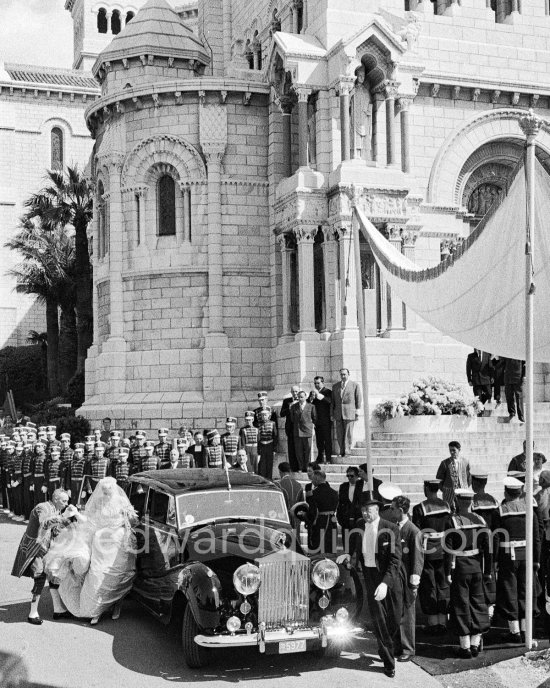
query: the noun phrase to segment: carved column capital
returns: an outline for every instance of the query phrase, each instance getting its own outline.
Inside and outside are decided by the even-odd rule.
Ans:
[[[538,134],[542,125],[542,119],[535,115],[532,109],[530,109],[528,114],[520,119],[519,123],[522,130],[527,139],[528,142],[534,140]]]
[[[317,232],[319,227],[312,225],[302,225],[294,228],[293,232],[295,237],[298,244],[307,243],[313,243]]]
[[[214,162],[221,163],[224,155],[226,146],[225,143],[211,142],[205,142],[201,144],[201,146],[204,154],[208,163]]]
[[[293,92],[291,94],[279,96],[275,101],[280,110],[282,114],[291,114],[296,104],[297,100],[297,95]]]
[[[355,78],[346,76],[341,74],[337,87],[337,92],[339,96],[345,95],[349,95],[354,87]]]
[[[418,237],[418,231],[406,228],[402,230],[401,235],[403,246],[404,249],[409,248],[414,248]]]
[[[311,89],[309,87],[302,85],[296,85],[294,89],[297,95],[298,102],[307,102],[309,97],[311,93]]]
[[[408,111],[414,99],[414,96],[408,95],[400,95],[397,101],[397,107],[399,112],[404,112]]]

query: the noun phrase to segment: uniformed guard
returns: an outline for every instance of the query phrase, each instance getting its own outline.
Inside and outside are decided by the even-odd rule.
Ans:
[[[24,444],[19,440],[15,445],[10,467],[10,478],[12,490],[13,507],[12,510],[15,515],[13,520],[20,521],[24,521],[23,490],[23,458]]]
[[[492,568],[490,540],[491,534],[483,517],[472,512],[471,508],[474,492],[469,488],[455,488],[455,494],[457,513],[452,516],[452,528],[445,535],[445,546],[451,557],[451,566],[448,572],[451,584],[450,605],[450,618],[459,635],[460,645],[459,656],[463,658],[477,657],[482,648],[482,634],[489,630],[490,621],[483,580],[492,576]]]
[[[119,451],[121,439],[121,432],[117,430],[113,430],[109,432],[109,445],[104,453],[109,462],[109,476],[114,477],[115,475],[115,468],[118,461]]]
[[[215,429],[211,429],[207,431],[206,435],[208,443],[205,449],[206,459],[206,464],[208,468],[225,468],[225,456],[223,448],[221,445],[219,432]]]
[[[427,616],[427,632],[438,634],[446,631],[447,615],[450,593],[446,570],[446,562],[449,558],[443,550],[443,541],[445,531],[452,527],[450,509],[448,504],[437,496],[441,484],[439,480],[424,480],[424,486],[425,500],[413,508],[412,522],[423,532],[424,567],[421,578],[418,594],[422,610]]]
[[[37,439],[43,442],[45,446],[47,441],[47,437],[46,430],[47,430],[46,426],[40,426],[38,429],[37,435]]]
[[[22,466],[23,488],[23,513],[25,521],[27,523],[34,505],[33,492],[29,489],[33,483],[33,454],[34,448],[32,444],[28,443],[24,445]]]
[[[4,462],[7,475],[7,492],[9,508],[9,515],[12,519],[15,515],[15,508],[13,490],[13,481],[11,477],[13,469],[13,463],[15,452],[15,442],[13,439],[9,439],[6,445]]]
[[[84,456],[87,461],[92,461],[95,455],[95,439],[94,435],[85,435],[84,450]]]
[[[145,448],[146,434],[143,430],[137,430],[135,434],[135,445],[131,447],[129,454],[130,472],[135,473],[140,471],[143,460],[147,458],[147,452]]]
[[[178,437],[184,438],[188,440],[190,446],[192,445],[193,441],[193,435],[189,429],[188,425],[185,422],[179,429],[178,433]]]
[[[535,569],[539,569],[540,555],[540,540],[538,518],[534,503],[528,507],[523,490],[523,483],[519,480],[509,476],[504,479],[504,499],[499,508],[496,524],[498,530],[496,537],[498,571],[496,603],[497,612],[508,622],[510,634],[508,640],[515,643],[525,642],[521,635],[525,630],[526,564],[526,518],[527,508],[533,509],[533,560]],[[534,615],[538,614],[537,599],[540,592],[537,575],[533,575],[533,607]]]
[[[270,420],[271,412],[270,406],[262,409],[259,413],[260,423],[258,428],[259,432],[258,447],[259,451],[258,474],[270,480],[272,479],[273,462],[277,441],[277,431],[276,422]]]
[[[146,456],[142,459],[140,469],[138,470],[143,471],[158,470],[160,467],[160,460],[158,456],[154,453],[155,449],[155,443],[151,440],[146,440],[145,445]]]
[[[182,437],[178,437],[176,441],[176,447],[175,449],[177,454],[176,459],[176,465],[174,465],[174,457],[171,451],[170,460],[170,468],[195,468],[194,458],[188,451],[189,448],[187,438]]]
[[[233,417],[227,417],[225,425],[226,431],[221,437],[221,444],[224,450],[226,460],[231,466],[236,463],[238,446],[239,444],[239,437],[236,432],[237,419]]]
[[[101,435],[102,432],[100,428],[96,428],[92,431],[94,438],[94,444],[96,444],[100,442],[102,442]]]
[[[47,489],[45,475],[45,468],[46,456],[45,452],[46,448],[45,442],[38,441],[35,446],[35,454],[33,462],[33,483],[32,488],[35,506],[41,502],[46,501]]]
[[[7,458],[7,452],[6,452],[8,440],[6,435],[2,434],[0,441],[0,489],[2,500],[2,505],[4,513],[10,513],[10,507],[8,497],[8,481]]]
[[[74,447],[74,455],[68,471],[64,474],[65,487],[70,497],[73,504],[78,506],[86,499],[81,499],[81,490],[83,487],[83,480],[86,474],[86,469],[89,463],[85,456],[85,447],[84,443],[76,443]]]
[[[160,467],[163,468],[167,466],[170,462],[170,452],[172,448],[171,444],[167,439],[169,432],[167,428],[159,428],[158,433],[159,442],[155,446],[154,450],[160,461]]]
[[[258,472],[258,452],[259,430],[254,424],[255,416],[254,411],[248,410],[244,414],[245,424],[240,430],[239,436],[240,440],[240,447],[246,451],[247,457],[247,463],[248,471],[256,473]]]
[[[51,500],[54,491],[62,486],[63,470],[63,465],[60,458],[61,451],[58,445],[52,444],[50,448],[50,460],[45,462],[45,475],[48,499]]]
[[[258,393],[258,400],[260,405],[254,410],[255,417],[254,422],[255,427],[259,427],[261,420],[261,411],[265,409],[269,409],[269,418],[275,425],[276,428],[278,420],[276,412],[269,406],[268,401],[268,396],[266,391],[262,391]]]
[[[337,542],[337,531],[336,510],[338,503],[338,492],[330,487],[326,480],[326,473],[320,469],[313,472],[312,482],[315,488],[306,500],[309,506],[306,524],[308,531],[308,549],[310,553],[317,552],[324,554],[336,554]]]
[[[60,442],[56,438],[56,432],[57,430],[56,426],[51,425],[46,427],[46,463],[50,460],[51,455],[51,451],[54,446],[61,447]]]
[[[94,458],[88,462],[86,469],[87,480],[85,490],[82,491],[82,496],[86,497],[93,492],[100,480],[107,477],[109,469],[109,461],[105,456],[105,443],[100,441],[95,443],[95,449]]]
[[[119,486],[126,491],[129,484],[130,466],[128,461],[129,453],[129,449],[126,447],[119,447],[118,456],[115,468],[115,472],[114,476]]]
[[[472,512],[477,514],[484,518],[489,530],[494,533],[496,526],[496,522],[498,515],[499,504],[495,497],[489,494],[485,491],[489,474],[479,471],[475,471],[471,473],[474,496],[472,504]],[[495,559],[492,558],[493,569],[491,573],[491,577],[484,576],[484,582],[486,598],[489,608],[489,617],[493,618],[496,599],[496,582]],[[494,544],[491,536],[491,551],[494,551]]]

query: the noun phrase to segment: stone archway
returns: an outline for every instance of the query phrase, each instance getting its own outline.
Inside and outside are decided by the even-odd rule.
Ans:
[[[442,146],[433,165],[428,185],[428,201],[433,204],[447,206],[462,206],[461,188],[463,190],[464,166],[479,149],[486,145],[504,139],[520,147],[524,140],[518,121],[527,113],[523,110],[509,109],[496,109],[479,114],[470,119],[461,129],[452,133]],[[544,120],[537,140],[538,156],[543,162],[550,156],[550,125]]]

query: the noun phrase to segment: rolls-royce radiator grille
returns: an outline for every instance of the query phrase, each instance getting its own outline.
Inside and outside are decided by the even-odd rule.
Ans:
[[[289,625],[300,626],[307,625],[309,618],[310,563],[308,559],[301,557],[297,560],[269,561],[260,562],[261,582],[259,591],[258,614],[258,622],[265,622],[267,629]]]

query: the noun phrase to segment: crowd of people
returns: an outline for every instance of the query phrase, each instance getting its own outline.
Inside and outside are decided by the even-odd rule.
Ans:
[[[506,358],[488,353],[475,348],[467,357],[466,366],[466,371],[468,382],[472,389],[474,396],[478,397],[482,404],[489,404],[494,399],[495,409],[501,405],[501,391],[504,390],[510,422],[524,423],[523,384],[525,376],[525,362],[517,359]]]

